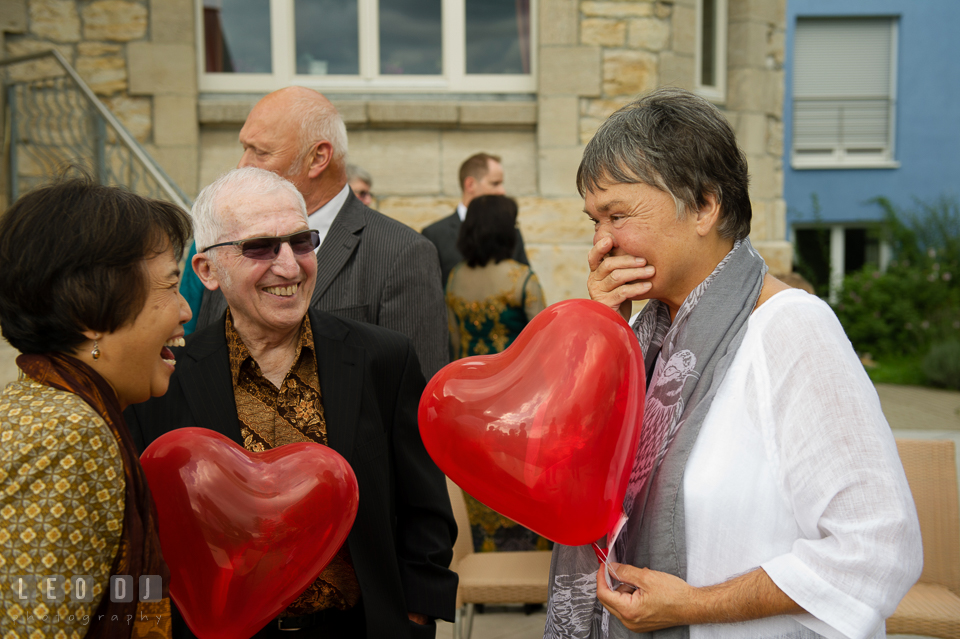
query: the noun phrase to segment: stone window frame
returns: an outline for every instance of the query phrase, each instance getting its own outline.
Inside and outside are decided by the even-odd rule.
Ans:
[[[211,73],[205,72],[205,53],[203,27],[203,0],[194,0],[199,91],[207,93],[265,93],[295,84],[326,92],[401,93],[495,93],[499,94],[532,93],[537,89],[538,65],[538,19],[539,0],[530,0],[529,74],[466,74],[465,69],[465,0],[442,0],[443,73],[438,76],[415,76],[377,75],[378,46],[377,37],[378,19],[377,0],[357,0],[360,26],[359,40],[361,73],[357,76],[328,76],[300,75],[296,73],[294,33],[294,0],[270,0],[271,40],[273,72],[268,74]]]
[[[727,66],[728,1],[729,0],[697,0],[696,21],[695,84],[697,93],[714,102],[722,104],[726,102]],[[712,41],[713,45],[710,51],[704,51],[706,38],[705,25],[705,4],[713,7],[714,13]],[[713,73],[715,81],[711,84],[705,84],[703,80],[703,70],[705,54],[713,61]]]
[[[889,27],[890,35],[889,47],[888,92],[885,98],[889,101],[888,122],[886,145],[882,151],[874,154],[850,153],[844,146],[841,139],[837,139],[830,153],[814,154],[805,155],[798,153],[797,128],[797,50],[795,29],[792,60],[794,88],[792,92],[792,113],[793,133],[791,137],[790,160],[792,169],[895,169],[900,167],[900,163],[896,160],[896,130],[898,82],[897,73],[899,50],[899,15],[874,15],[798,16],[797,27],[802,20],[843,21],[854,23],[858,21],[884,22]]]

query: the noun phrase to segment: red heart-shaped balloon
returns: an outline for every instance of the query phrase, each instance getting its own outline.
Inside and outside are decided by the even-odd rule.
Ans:
[[[419,424],[423,442],[434,461],[462,489],[496,511],[565,546],[588,544],[607,534],[619,518],[640,433],[644,399],[645,377],[641,349],[629,326],[613,310],[590,300],[570,300],[549,306],[528,324],[509,348],[498,354],[463,358],[443,368],[429,382],[419,404]]]
[[[170,593],[192,631],[202,639],[249,638],[289,605],[312,583],[341,547],[353,524],[358,506],[358,488],[355,476],[347,461],[331,448],[314,443],[293,443],[259,453],[249,452],[216,431],[199,428],[184,428],[168,432],[154,441],[142,454],[141,461],[157,507],[161,547],[171,572]]]

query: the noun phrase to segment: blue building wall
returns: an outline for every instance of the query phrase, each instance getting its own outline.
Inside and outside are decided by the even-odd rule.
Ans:
[[[784,197],[787,204],[788,234],[791,224],[812,221],[811,193],[818,195],[822,221],[836,223],[879,220],[882,216],[879,207],[866,201],[884,195],[897,205],[909,207],[915,197],[929,201],[942,195],[960,196],[960,48],[956,34],[960,24],[960,0],[788,0],[784,116]],[[895,158],[900,167],[891,169],[793,169],[790,165],[793,119],[792,63],[794,35],[798,17],[856,16],[893,16],[898,18],[896,74]]]

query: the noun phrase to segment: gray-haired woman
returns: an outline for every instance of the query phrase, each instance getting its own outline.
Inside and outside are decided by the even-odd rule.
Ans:
[[[661,89],[624,107],[604,123],[586,149],[576,180],[595,230],[588,283],[590,296],[629,317],[633,300],[651,300],[631,324],[644,352],[648,383],[641,438],[624,507],[628,523],[610,543],[613,569],[623,585],[610,589],[590,547],[555,547],[546,637],[627,637],[650,631],[657,637],[884,637],[884,621],[922,571],[922,551],[916,513],[893,439],[873,388],[830,308],[821,300],[773,279],[748,239],[751,217],[746,160],[727,121],[711,103],[682,89]]]

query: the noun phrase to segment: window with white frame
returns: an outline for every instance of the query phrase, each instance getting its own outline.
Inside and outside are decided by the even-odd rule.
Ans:
[[[394,91],[527,93],[535,90],[534,0],[197,0],[201,61],[200,90],[211,92],[263,92],[295,84],[321,89],[370,92]]]
[[[698,93],[715,102],[725,102],[726,76],[727,0],[697,0],[696,84]]]
[[[892,18],[799,18],[796,26],[794,52],[792,165],[797,168],[894,166],[894,133],[896,98],[896,20]]]

